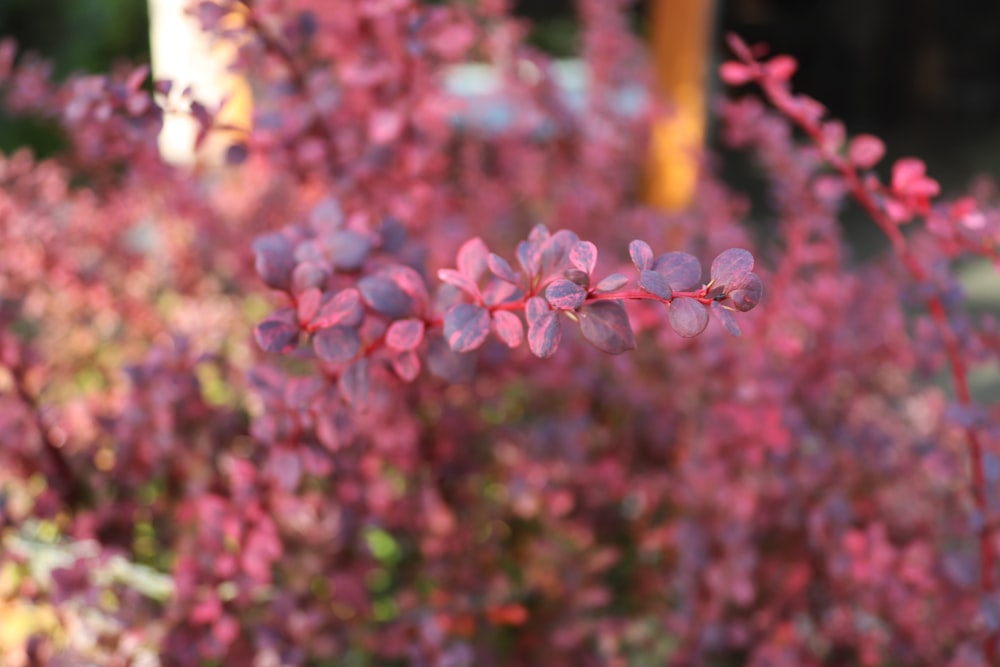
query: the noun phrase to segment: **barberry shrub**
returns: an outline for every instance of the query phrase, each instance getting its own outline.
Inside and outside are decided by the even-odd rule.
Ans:
[[[43,62],[0,46],[0,88],[7,111],[52,121],[62,129],[66,150],[43,161],[22,150],[0,158],[0,530],[0,605],[18,624],[0,638],[10,664],[317,665],[995,665],[1000,602],[997,592],[998,408],[971,392],[972,372],[996,364],[1000,333],[993,319],[966,314],[952,266],[966,256],[997,258],[1000,212],[990,185],[947,203],[917,158],[898,160],[883,183],[881,140],[848,134],[819,104],[790,90],[795,61],[731,39],[723,81],[760,90],[719,105],[722,139],[756,157],[773,195],[764,213],[708,173],[689,211],[669,215],[643,207],[636,188],[653,107],[620,103],[651,78],[617,0],[579,0],[581,50],[591,78],[582,105],[561,97],[546,59],[523,44],[524,26],[509,17],[501,0],[433,5],[406,0],[215,2],[195,3],[205,28],[241,45],[235,67],[254,79],[257,113],[253,132],[225,170],[194,173],[162,165],[154,144],[162,110],[144,67],[54,84]],[[848,199],[858,203],[890,240],[887,254],[862,263],[850,257],[838,219]],[[495,98],[469,101],[448,92],[446,68],[472,58],[494,63],[503,85]],[[211,110],[193,108],[204,134],[214,130]],[[743,222],[764,215],[770,220],[763,238]]]

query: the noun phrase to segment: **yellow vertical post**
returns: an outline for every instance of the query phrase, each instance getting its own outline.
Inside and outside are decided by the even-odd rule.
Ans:
[[[707,70],[711,55],[710,42],[716,0],[652,0],[650,18],[650,36],[659,93],[671,103],[671,112],[656,122],[653,129],[650,163],[648,173],[648,200],[655,206],[669,210],[684,208],[692,199],[697,183],[701,152],[704,144],[707,109]]]
[[[149,5],[152,66],[154,78],[171,80],[173,84],[159,140],[160,154],[170,163],[206,166],[220,163],[228,147],[245,140],[251,126],[253,109],[249,83],[245,78],[234,74],[229,69],[238,45],[226,40],[215,40],[200,30],[200,23],[190,11],[195,3],[191,0],[148,0]],[[199,127],[186,108],[188,101],[181,96],[185,88],[190,88],[194,99],[210,108],[221,107],[215,119],[217,124],[228,129],[213,131],[197,151],[194,146]],[[221,20],[231,27],[239,26],[243,18],[237,11],[232,11]]]

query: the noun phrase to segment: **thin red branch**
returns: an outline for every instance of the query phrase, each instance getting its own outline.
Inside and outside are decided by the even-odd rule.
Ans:
[[[851,195],[888,238],[897,256],[914,279],[922,283],[928,281],[928,273],[913,253],[898,225],[893,221],[880,204],[877,196],[861,178],[857,166],[828,146],[821,127],[816,120],[791,103],[794,99],[787,92],[787,81],[775,79],[768,69],[755,59],[748,50],[737,50],[737,55],[748,68],[751,79],[758,85],[774,108],[801,129],[817,147],[823,158],[844,180]],[[984,594],[996,590],[995,557],[991,544],[993,528],[988,516],[983,451],[979,433],[971,427],[965,427],[964,433],[970,464],[972,501],[983,519],[977,534],[980,560],[980,587]],[[962,406],[971,406],[972,400],[968,379],[968,371],[957,334],[948,319],[944,303],[940,295],[932,294],[926,298],[926,307],[942,338],[957,400]],[[999,664],[996,637],[992,634],[985,643],[986,657],[990,664]]]

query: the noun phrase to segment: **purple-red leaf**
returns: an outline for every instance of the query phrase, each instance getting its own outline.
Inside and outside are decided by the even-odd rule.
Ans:
[[[717,287],[727,286],[732,282],[741,279],[754,268],[754,258],[749,251],[739,248],[731,248],[722,252],[716,257],[711,266],[711,281]]]
[[[638,271],[642,271],[651,268],[653,260],[653,253],[649,244],[641,240],[633,240],[629,246],[629,252],[631,260]]]
[[[558,279],[549,284],[545,291],[545,298],[552,307],[559,310],[572,310],[581,306],[584,302],[586,298],[586,290],[576,283],[566,279]]]
[[[525,309],[526,317],[529,324],[539,320],[544,316],[550,313],[551,310],[546,300],[540,297],[532,297],[527,301]]]
[[[303,325],[307,325],[316,315],[322,299],[322,293],[319,289],[312,287],[299,294],[297,298],[297,313],[299,322]]]
[[[722,323],[730,334],[734,336],[741,336],[741,331],[736,320],[731,311],[722,306],[723,305],[716,301],[711,304],[712,312],[716,319]]]
[[[623,304],[618,301],[599,301],[588,305],[581,308],[578,315],[582,334],[590,343],[602,351],[611,354],[619,354],[635,348],[636,344],[633,331]]]
[[[608,292],[617,290],[627,284],[629,280],[627,276],[619,273],[614,273],[601,280],[595,287],[596,291],[603,292]]]
[[[588,275],[592,274],[596,265],[598,254],[597,248],[592,242],[586,241],[579,241],[571,248],[569,257],[574,266]]]
[[[371,396],[371,382],[368,359],[362,358],[347,366],[343,371],[338,381],[338,390],[343,399],[356,410],[362,410],[368,406]]]
[[[289,352],[297,346],[299,334],[299,328],[293,324],[280,319],[267,319],[255,326],[255,337],[260,347],[267,352],[281,354]]]
[[[323,237],[323,243],[327,250],[329,258],[335,268],[347,271],[354,271],[360,269],[372,248],[372,240],[352,230],[337,230]]]
[[[860,134],[853,138],[849,145],[848,152],[848,158],[854,165],[861,169],[870,169],[881,160],[885,153],[885,145],[879,138],[869,134]]]
[[[499,339],[512,349],[520,346],[524,338],[524,329],[520,318],[515,314],[509,311],[495,311],[492,316],[492,329]]]
[[[252,244],[255,255],[255,266],[259,275],[268,286],[277,289],[286,290],[290,287],[292,272],[295,266],[293,243],[285,235],[278,232],[274,232],[258,237]]]
[[[413,350],[407,350],[399,353],[393,356],[390,360],[392,368],[396,375],[405,382],[412,382],[420,374],[421,364],[419,356]]]
[[[294,293],[303,292],[312,288],[322,288],[325,284],[330,274],[328,269],[323,263],[312,261],[305,261],[299,263],[292,272],[291,288]]]
[[[668,318],[671,325],[678,334],[684,337],[693,337],[704,331],[709,319],[708,310],[706,306],[694,299],[688,298],[676,298],[671,302],[668,312]]]
[[[314,350],[319,358],[331,363],[345,363],[353,359],[357,354],[360,348],[360,338],[356,329],[345,326],[334,326],[319,330],[315,335],[313,341]]]
[[[428,305],[429,298],[426,282],[421,274],[412,267],[402,264],[391,264],[380,268],[380,273],[391,280],[414,301],[416,310],[421,311]]]
[[[519,284],[518,278],[510,265],[505,259],[492,252],[487,259],[487,263],[490,270],[497,278],[512,284]]]
[[[385,341],[387,346],[392,349],[398,351],[407,351],[412,350],[419,346],[423,339],[425,328],[424,321],[411,318],[407,319],[394,321],[389,327],[386,333]]]
[[[384,275],[370,275],[360,279],[357,284],[358,289],[366,304],[377,312],[391,318],[402,318],[411,314],[414,303],[412,298],[397,285],[395,281]]]
[[[490,253],[484,241],[479,237],[475,237],[465,242],[460,248],[457,254],[457,266],[459,271],[473,282],[477,281],[486,269],[487,263],[487,258]]]
[[[535,319],[530,321],[528,329],[528,341],[531,352],[541,358],[546,358],[555,353],[561,340],[561,330],[557,312],[549,311]]]
[[[689,254],[681,252],[670,252],[662,255],[657,258],[653,267],[656,272],[663,276],[673,291],[682,291],[695,287],[700,283],[702,274],[701,264],[697,258]]]
[[[439,279],[462,290],[474,298],[478,298],[480,293],[478,286],[470,277],[459,271],[452,269],[440,269],[438,272]]]
[[[761,301],[763,288],[761,280],[757,274],[750,272],[726,286],[726,293],[727,299],[721,305],[744,312],[752,309]]]
[[[489,334],[490,324],[490,316],[488,311],[481,307],[470,304],[459,304],[449,309],[444,318],[444,336],[450,348],[456,352],[462,353],[474,350],[481,346]]]
[[[662,299],[670,300],[673,296],[671,287],[664,277],[658,272],[651,270],[645,270],[640,273],[638,282],[641,289]]]
[[[353,288],[346,288],[338,293],[325,295],[323,300],[317,312],[310,325],[314,329],[339,325],[350,326],[356,326],[361,323],[364,313],[360,300],[360,296],[357,290]]]

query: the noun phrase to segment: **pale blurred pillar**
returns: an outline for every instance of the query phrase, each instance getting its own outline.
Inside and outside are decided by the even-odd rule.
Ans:
[[[168,98],[164,124],[159,139],[159,149],[165,160],[174,164],[207,166],[221,164],[229,147],[244,141],[251,126],[252,112],[252,97],[249,84],[244,78],[230,73],[229,68],[235,55],[236,45],[224,40],[214,40],[201,30],[199,22],[188,10],[189,6],[197,5],[197,0],[149,0],[149,10],[152,71],[155,80],[171,80],[173,84]],[[187,111],[191,100],[184,100],[183,93],[190,86],[193,98],[211,110],[226,101],[215,121],[229,129],[212,131],[197,151],[195,147],[199,126]],[[242,19],[234,12],[222,20],[235,22]]]
[[[687,206],[694,195],[700,168],[700,155],[704,146],[707,115],[708,69],[711,58],[711,42],[715,11],[715,0],[652,0],[650,9],[651,45],[659,90],[671,103],[674,113],[657,121],[654,127],[648,181],[648,196],[651,204],[672,211]]]

